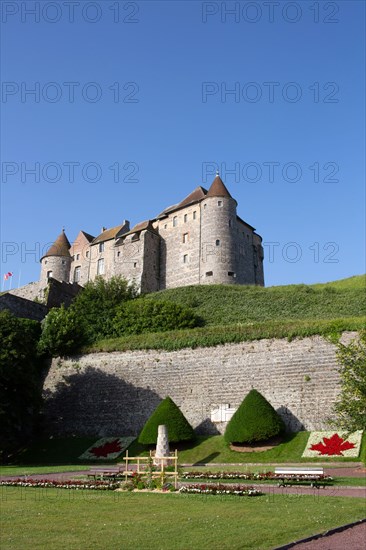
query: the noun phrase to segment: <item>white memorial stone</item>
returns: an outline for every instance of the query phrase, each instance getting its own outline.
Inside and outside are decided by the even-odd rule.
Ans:
[[[158,434],[156,451],[155,458],[155,464],[161,465],[162,461],[158,459],[169,456],[169,449],[168,430],[166,425],[158,425]],[[164,464],[167,465],[168,461],[164,461]]]

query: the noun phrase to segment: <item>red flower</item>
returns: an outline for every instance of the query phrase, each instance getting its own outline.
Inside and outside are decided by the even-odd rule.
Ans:
[[[107,442],[104,444],[98,447],[93,447],[89,452],[93,454],[97,457],[107,457],[109,454],[114,453],[121,452],[122,448],[118,439],[115,440],[111,442]]]
[[[329,438],[323,437],[323,442],[311,445],[310,450],[319,451],[321,455],[338,455],[343,456],[342,451],[355,448],[355,444],[350,442],[346,441],[342,438],[336,433]]]

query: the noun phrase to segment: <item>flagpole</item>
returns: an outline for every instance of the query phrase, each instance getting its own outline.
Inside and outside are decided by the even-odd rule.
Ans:
[[[12,275],[8,278],[10,279],[9,282],[9,290],[13,289],[12,288],[12,279],[13,279]]]
[[[21,273],[21,269],[19,270],[18,281],[18,289],[20,287]]]

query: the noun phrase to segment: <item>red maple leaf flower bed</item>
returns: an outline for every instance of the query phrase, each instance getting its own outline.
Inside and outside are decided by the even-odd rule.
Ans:
[[[360,448],[362,435],[362,431],[357,431],[352,433],[342,432],[312,432],[309,437],[305,450],[302,456],[305,457],[315,457],[319,456],[330,457],[344,456],[347,457],[358,457]]]
[[[343,451],[355,448],[357,446],[353,443],[345,440],[336,433],[329,438],[324,437],[322,442],[315,444],[311,445],[310,450],[319,451],[321,455],[335,456],[333,455],[343,456]]]
[[[96,457],[98,458],[103,457],[108,457],[109,454],[114,453],[119,453],[123,450],[120,444],[119,439],[117,439],[111,442],[107,442],[104,444],[100,446],[91,448],[89,451],[91,453]]]

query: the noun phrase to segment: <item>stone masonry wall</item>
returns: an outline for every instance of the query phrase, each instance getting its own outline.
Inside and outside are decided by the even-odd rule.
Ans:
[[[186,349],[174,352],[154,351],[139,351],[90,354],[66,360],[54,359],[44,385],[46,401],[44,412],[46,428],[50,434],[136,435],[161,400],[168,395],[176,402],[198,433],[222,433],[226,423],[212,423],[211,418],[212,409],[224,404],[236,408],[247,393],[253,387],[260,391],[280,413],[290,430],[305,429],[309,430],[324,429],[339,390],[335,346],[321,337],[316,337],[292,340],[265,340],[220,346],[214,348]],[[357,333],[344,333],[343,342],[349,341]]]

